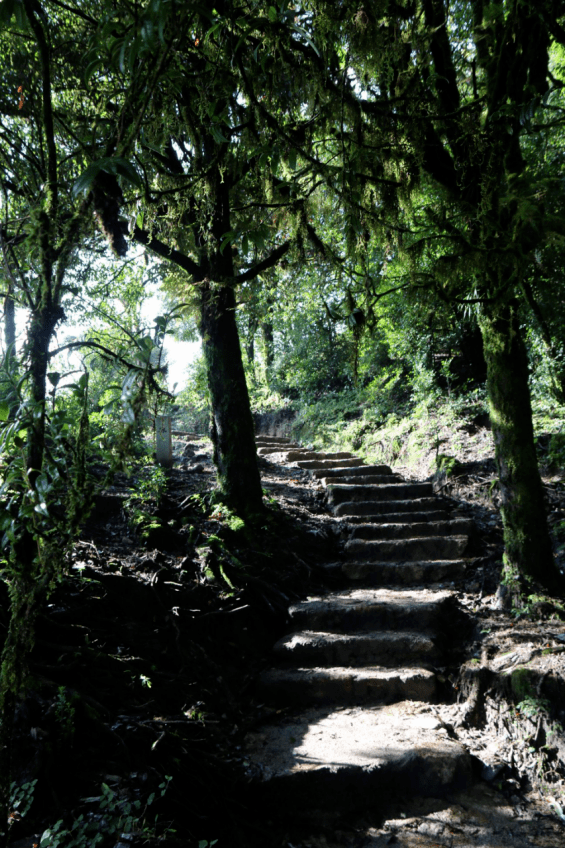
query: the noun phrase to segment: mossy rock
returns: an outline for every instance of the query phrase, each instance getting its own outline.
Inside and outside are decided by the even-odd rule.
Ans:
[[[523,667],[518,667],[511,672],[510,676],[510,680],[513,696],[516,702],[522,701],[528,697],[533,697],[535,690],[533,683],[533,671]]]
[[[450,455],[440,453],[436,459],[436,465],[437,473],[443,474],[447,477],[453,477],[458,475],[462,471],[463,467],[462,463],[457,458]]]

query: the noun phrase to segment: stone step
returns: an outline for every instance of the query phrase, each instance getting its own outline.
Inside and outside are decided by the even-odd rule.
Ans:
[[[244,749],[256,787],[269,801],[308,813],[323,808],[331,811],[356,809],[364,805],[379,806],[381,799],[399,792],[406,798],[412,794],[438,798],[467,786],[473,778],[472,759],[464,747],[450,737],[449,731],[427,706],[411,702],[367,708],[310,709],[296,717],[261,727],[245,736]]]
[[[331,509],[335,516],[345,517],[351,515],[358,516],[367,516],[372,515],[377,516],[381,514],[407,512],[419,512],[438,509],[439,505],[445,504],[439,497],[429,497],[427,498],[420,498],[397,500],[369,501],[347,501],[339,503]]]
[[[382,522],[369,524],[356,525],[351,528],[350,540],[380,540],[405,539],[421,537],[465,535],[470,533],[473,529],[473,520],[464,518],[451,519],[453,520],[416,522],[408,523],[403,522],[393,523]]]
[[[354,633],[361,630],[375,630],[387,628],[400,631],[417,629],[422,632],[436,630],[447,609],[453,604],[451,594],[443,591],[371,589],[349,589],[298,602],[290,606],[288,611],[293,630],[297,631],[303,629],[336,633]]]
[[[346,502],[357,502],[399,500],[404,500],[429,496],[433,494],[432,484],[428,482],[410,483],[405,482],[380,485],[352,485],[332,484],[328,485],[328,502],[333,506]]]
[[[344,522],[339,523],[343,526],[347,527],[362,524],[380,524],[384,523],[388,524],[403,523],[405,524],[414,523],[444,521],[450,519],[450,514],[448,510],[431,510],[427,511],[403,512],[396,512],[370,515],[352,516],[349,515],[344,517]]]
[[[357,459],[350,453],[345,452],[341,453],[327,454],[310,450],[297,447],[297,448],[291,451],[287,451],[286,448],[278,449],[280,451],[285,451],[284,462],[292,462],[306,460],[338,460]],[[265,449],[260,449],[258,453],[265,453]]]
[[[286,451],[286,452],[283,458],[283,462],[293,462],[299,460],[316,459],[318,455],[314,452],[307,449],[296,448],[290,451]]]
[[[350,452],[317,452],[313,452],[318,459],[323,460],[344,460],[351,459],[360,460],[356,456]]]
[[[298,466],[303,469],[308,470],[322,470],[338,468],[344,468],[359,467],[364,465],[364,460],[354,457],[340,459],[329,459],[325,460],[321,459],[301,461],[298,461]]]
[[[401,477],[397,475],[365,475],[351,476],[349,475],[339,479],[340,483],[348,484],[369,485],[381,485],[385,484],[398,483],[402,481]],[[335,478],[330,478],[324,477],[320,479],[323,486],[328,487],[335,484],[338,480]]]
[[[258,677],[258,694],[260,698],[281,705],[337,704],[342,705],[373,704],[386,704],[407,699],[426,702],[432,701],[436,694],[436,678],[432,670],[406,665],[400,668],[392,669],[375,666],[358,668],[340,667],[317,667],[267,670]]]
[[[256,444],[268,444],[272,443],[281,444],[289,444],[293,441],[287,437],[274,437],[263,435],[258,434],[256,437]]]
[[[315,469],[311,470],[311,476],[317,478],[342,478],[343,476],[374,475],[391,475],[392,471],[390,467],[385,465],[365,465],[361,464],[356,467],[335,467],[320,469]]]
[[[274,645],[274,652],[280,662],[287,665],[314,666],[358,667],[365,665],[388,667],[410,664],[428,668],[439,660],[440,653],[431,635],[420,632],[399,632],[367,631],[354,634],[340,634],[303,630],[283,637]]]
[[[464,575],[466,567],[465,560],[416,560],[405,562],[395,563],[366,561],[362,562],[348,562],[341,564],[340,571],[352,581],[363,581],[368,586],[425,584],[430,585],[431,583],[455,579]],[[331,564],[330,568],[335,570],[335,565]]]
[[[257,451],[258,455],[280,454],[289,450],[289,445],[268,445],[257,447]]]
[[[348,557],[354,557],[360,559],[400,561],[434,559],[459,559],[463,556],[469,541],[468,536],[439,536],[435,537],[422,537],[406,539],[380,540],[352,540],[345,543],[345,552]]]

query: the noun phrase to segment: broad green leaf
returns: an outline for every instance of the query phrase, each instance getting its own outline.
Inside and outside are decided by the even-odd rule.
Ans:
[[[96,177],[101,170],[104,170],[99,163],[91,163],[74,183],[71,194],[75,198],[82,193],[90,191],[92,185]]]
[[[204,39],[205,42],[212,38],[216,33],[220,30],[224,23],[223,19],[219,19],[206,33]]]
[[[228,143],[228,140],[218,128],[217,126],[213,125],[211,127],[211,133],[214,139],[218,143]]]
[[[134,411],[132,407],[128,405],[124,410],[121,419],[123,423],[132,425],[135,424],[135,416]]]
[[[140,189],[142,186],[142,181],[139,174],[131,163],[124,159],[118,158],[111,160],[114,165],[114,173],[117,175],[122,177],[125,181],[134,185]]]
[[[224,236],[221,243],[220,248],[220,253],[223,253],[225,248],[228,244],[232,244],[237,238],[237,231],[228,231]]]
[[[126,182],[134,185],[139,188],[142,184],[140,177],[133,165],[126,160],[121,158],[116,158],[104,157],[90,164],[75,182],[72,188],[72,196],[75,198],[82,193],[90,190],[94,181],[99,173],[103,171],[113,175],[122,177]]]
[[[104,63],[102,59],[96,58],[95,60],[90,62],[86,69],[84,73],[84,80],[87,87],[91,79],[98,69],[102,67]]]
[[[292,29],[302,36],[304,39],[320,58],[320,54],[319,52],[306,30],[296,24],[292,24]]]

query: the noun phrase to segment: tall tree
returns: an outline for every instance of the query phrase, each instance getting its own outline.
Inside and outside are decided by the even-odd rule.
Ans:
[[[19,404],[11,405],[3,411],[2,448],[12,454],[11,467],[3,482],[2,545],[7,563],[3,578],[8,581],[11,601],[11,619],[3,648],[0,675],[0,786],[3,806],[8,804],[11,734],[16,698],[25,684],[28,653],[33,644],[34,618],[61,565],[53,544],[53,522],[46,505],[49,493],[60,485],[57,462],[52,459],[56,446],[47,447],[46,379],[50,356],[50,344],[57,325],[64,317],[64,304],[70,293],[67,276],[86,228],[89,203],[72,201],[68,190],[77,171],[71,154],[75,140],[56,117],[72,77],[69,73],[63,82],[57,69],[63,49],[50,20],[33,0],[1,4],[0,47],[4,61],[0,90],[0,182],[3,198],[2,249],[6,288],[3,293],[8,314],[15,298],[29,310],[30,320],[23,357]],[[25,443],[19,434],[27,433]]]
[[[190,288],[198,291],[199,323],[207,366],[213,423],[212,434],[221,490],[225,499],[238,511],[252,513],[261,510],[261,492],[249,402],[235,318],[235,288],[277,264],[290,247],[305,216],[304,206],[311,187],[297,179],[289,181],[285,153],[270,127],[264,125],[255,104],[243,94],[242,67],[256,63],[250,55],[271,19],[266,15],[250,16],[246,4],[223,2],[212,12],[168,3],[150,4],[141,14],[125,4],[107,13],[94,36],[85,63],[96,68],[88,77],[91,97],[111,98],[118,116],[113,131],[116,146],[123,156],[119,135],[135,141],[138,162],[143,172],[144,193],[127,201],[136,214],[130,237],[179,269],[177,288],[182,299]],[[126,104],[123,95],[132,88],[120,81],[136,77],[139,67],[149,64],[161,70],[144,92],[138,91],[138,105]],[[288,212],[286,227],[275,223],[274,213]],[[89,173],[104,173],[104,159],[98,166],[95,159]],[[141,121],[137,115],[142,105],[145,111]]]
[[[433,288],[441,299],[476,309],[488,371],[487,382],[496,457],[502,496],[506,574],[511,581],[518,574],[534,577],[553,590],[561,589],[548,535],[542,489],[534,447],[527,358],[519,318],[519,301],[530,298],[525,284],[540,249],[558,234],[554,188],[561,175],[549,171],[533,153],[533,135],[552,143],[564,113],[556,93],[564,86],[548,66],[553,44],[563,44],[563,6],[555,0],[507,0],[497,4],[476,0],[419,0],[381,4],[310,2],[306,3],[299,20],[309,36],[301,38],[280,26],[278,35],[286,61],[304,75],[305,63],[310,67],[311,102],[318,103],[316,148],[287,132],[288,142],[296,146],[300,157],[322,175],[341,203],[351,243],[364,227],[373,227],[395,254],[412,260],[414,279]]]

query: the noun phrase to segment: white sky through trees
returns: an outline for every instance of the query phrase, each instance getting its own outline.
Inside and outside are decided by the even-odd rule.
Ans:
[[[201,344],[200,340],[192,342],[176,340],[170,332],[166,337],[164,347],[165,357],[168,367],[167,384],[170,391],[177,394],[186,387],[187,380],[187,368],[201,353]],[[156,316],[164,314],[165,308],[161,294],[156,292],[144,302],[142,309],[142,318],[147,324],[151,325]],[[80,338],[85,333],[85,327],[70,323],[64,323],[58,326],[56,334],[56,343],[53,347],[64,344],[68,337]],[[19,351],[27,336],[26,329],[30,311],[16,307],[16,343]],[[81,369],[81,357],[79,353],[70,352],[64,361],[65,367]],[[67,379],[60,382],[61,389],[67,383],[75,382],[76,376],[71,376]],[[4,341],[2,337],[2,351],[5,347]],[[53,362],[53,371],[57,367]]]

